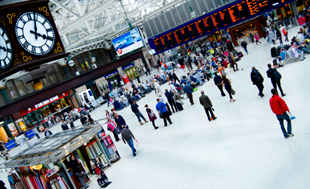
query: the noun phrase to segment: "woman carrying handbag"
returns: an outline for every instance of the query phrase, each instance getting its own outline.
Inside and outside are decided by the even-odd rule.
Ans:
[[[155,129],[155,130],[159,128],[159,126],[158,128],[155,124],[155,121],[157,118],[154,112],[149,107],[147,103],[145,106],[147,114],[148,114],[149,119],[152,123]]]
[[[225,78],[227,77],[223,75],[222,77],[222,81],[225,88],[228,93],[230,98],[230,102],[235,102],[235,99],[233,99],[232,95],[236,94],[234,93],[236,92],[232,89],[231,82],[228,78]]]
[[[114,121],[111,120],[111,118],[107,118],[108,120],[107,125],[107,129],[112,132],[114,136],[116,141],[119,141],[120,140],[118,136],[119,133],[118,132],[119,129]]]

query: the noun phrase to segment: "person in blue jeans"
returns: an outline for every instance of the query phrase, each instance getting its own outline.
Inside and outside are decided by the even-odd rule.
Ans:
[[[136,117],[137,116],[138,120],[142,126],[143,124],[141,120],[141,117],[145,122],[146,123],[148,122],[145,118],[141,113],[138,108],[139,106],[135,103],[137,102],[133,100],[131,105],[131,109],[134,114],[135,112]]]
[[[162,103],[158,97],[157,102],[156,109],[158,112],[158,113],[163,115],[164,122],[164,126],[167,126],[167,119],[169,123],[172,124],[172,122],[169,116],[169,113],[166,106],[163,102]]]
[[[134,146],[134,142],[135,138],[133,134],[128,127],[123,126],[123,130],[121,132],[123,142],[126,144],[126,141],[132,150],[133,154],[134,158],[136,155],[136,150]]]

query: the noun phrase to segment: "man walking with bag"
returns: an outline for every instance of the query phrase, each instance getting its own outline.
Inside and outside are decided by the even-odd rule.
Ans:
[[[269,64],[267,65],[269,69],[267,71],[267,75],[269,79],[270,77],[273,86],[275,90],[276,88],[277,90],[277,85],[280,90],[282,97],[283,97],[287,94],[284,94],[281,86],[281,82],[280,81],[282,77],[280,73],[274,68],[272,68],[271,64]]]
[[[215,71],[214,76],[215,74],[214,81],[215,85],[218,87],[221,93],[221,94],[223,97],[226,96],[223,90],[222,79],[220,75],[219,77]]]
[[[211,119],[209,113],[209,111],[211,115],[213,120],[217,119],[214,115],[212,109],[213,106],[211,101],[207,95],[205,95],[203,89],[201,92],[201,95],[199,99],[200,103],[204,108],[207,115],[209,121],[211,121]]]
[[[126,144],[126,141],[132,150],[134,158],[136,155],[136,150],[134,146],[134,142],[135,138],[133,134],[127,126],[126,128],[124,124],[123,126],[123,130],[121,132],[123,142]]]
[[[141,118],[145,121],[146,124],[148,122],[145,118],[141,113],[138,108],[139,107],[136,103],[136,101],[132,101],[134,102],[131,104],[131,109],[133,113],[137,116],[138,120],[142,126],[143,125],[143,121],[142,123]]]
[[[170,116],[168,110],[167,111],[167,106],[162,102],[161,102],[159,98],[157,100],[156,109],[158,112],[160,116],[160,118],[164,119],[164,126],[167,126],[167,119],[169,123],[172,124],[172,122],[169,116]]]
[[[264,79],[258,70],[254,67],[252,67],[251,78],[251,79],[253,83],[253,85],[256,85],[259,91],[259,94],[258,95],[262,97],[265,95],[263,94],[264,84],[263,86]]]
[[[191,85],[189,84],[191,83],[187,81],[187,85],[183,87],[183,91],[187,94],[187,98],[188,97],[191,104],[192,105],[194,105],[192,91],[193,93],[193,89]]]
[[[291,122],[290,116],[286,113],[288,112],[290,113],[289,109],[286,104],[284,100],[280,97],[279,98],[278,93],[276,89],[272,89],[271,92],[273,96],[269,99],[270,106],[273,112],[275,113],[278,120],[280,124],[283,134],[286,139],[293,136],[295,135],[292,133]],[[287,122],[287,130],[286,132],[283,121],[286,120]]]

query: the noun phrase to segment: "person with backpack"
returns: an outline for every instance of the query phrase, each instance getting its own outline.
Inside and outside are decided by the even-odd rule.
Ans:
[[[252,67],[251,78],[251,79],[253,83],[253,85],[256,85],[259,91],[259,94],[258,95],[262,97],[265,95],[263,94],[264,84],[263,86],[264,79],[258,70],[254,67]]]
[[[248,54],[247,48],[247,44],[242,38],[241,40],[241,45],[244,49],[247,54]]]
[[[281,86],[281,79],[282,77],[280,73],[274,68],[272,68],[271,64],[269,64],[267,65],[269,69],[268,69],[266,73],[267,73],[267,77],[271,79],[271,82],[275,90],[276,88],[277,90],[277,85],[281,93],[282,97],[283,97],[287,94],[284,94],[284,93]]]

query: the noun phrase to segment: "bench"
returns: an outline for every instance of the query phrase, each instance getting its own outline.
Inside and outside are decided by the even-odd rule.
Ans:
[[[296,58],[295,57],[293,51],[292,53],[292,48],[291,47],[286,51],[284,63],[282,64],[286,64],[292,62],[299,61],[300,57]]]

